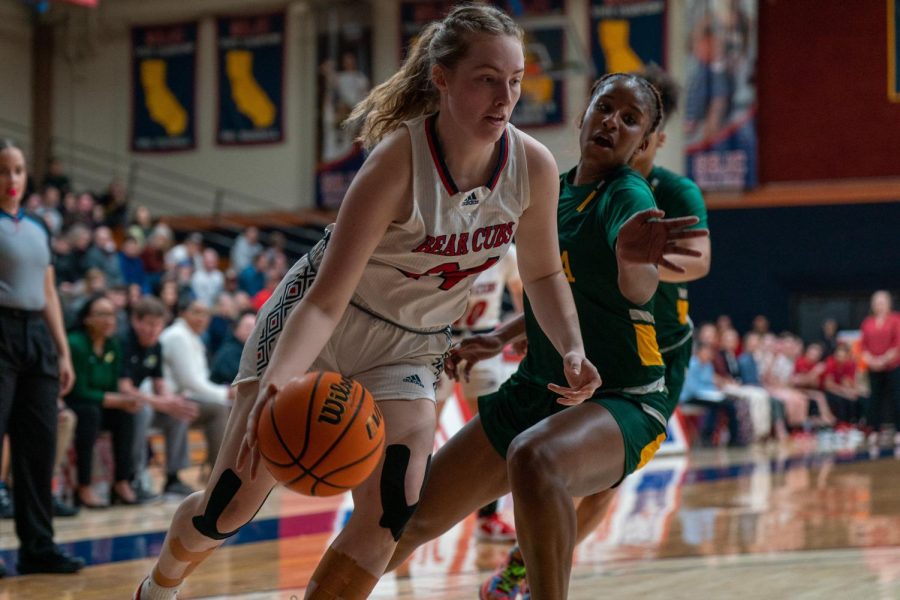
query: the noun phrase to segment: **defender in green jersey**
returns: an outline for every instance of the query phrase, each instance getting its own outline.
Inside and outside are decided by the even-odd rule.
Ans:
[[[580,128],[581,159],[577,167],[563,177],[557,214],[563,270],[572,288],[585,347],[605,381],[590,399],[581,403],[561,398],[555,383],[563,372],[562,360],[551,356],[552,344],[535,330],[531,306],[526,304],[526,315],[461,348],[458,359],[479,359],[529,332],[529,354],[517,373],[496,393],[480,399],[480,416],[472,420],[438,452],[418,509],[390,563],[396,567],[416,546],[440,534],[479,505],[512,490],[521,549],[531,573],[531,591],[535,598],[566,598],[575,534],[575,517],[571,497],[590,495],[615,486],[623,477],[649,459],[665,437],[666,411],[664,364],[657,345],[652,302],[659,279],[657,264],[681,271],[665,255],[697,253],[679,246],[676,240],[704,236],[706,231],[685,231],[697,218],[662,219],[646,180],[625,165],[643,148],[663,115],[658,91],[640,77],[615,73],[596,82]],[[468,495],[460,495],[459,482],[466,481]]]

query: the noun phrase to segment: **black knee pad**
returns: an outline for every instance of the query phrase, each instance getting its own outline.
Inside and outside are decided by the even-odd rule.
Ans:
[[[241,480],[233,470],[227,468],[221,475],[209,497],[205,512],[201,515],[193,517],[192,522],[197,531],[209,538],[216,540],[223,540],[235,535],[243,525],[229,532],[218,532],[217,523],[222,514],[238,492],[242,484]],[[255,516],[262,504],[250,519]]]
[[[405,479],[411,455],[409,448],[404,445],[391,445],[386,448],[381,480],[381,499],[384,512],[379,522],[380,526],[389,529],[395,541],[399,541],[404,529],[418,506],[418,502],[408,506],[406,501],[405,488]],[[427,461],[422,484],[423,490],[429,476],[431,461],[431,455],[429,455]]]

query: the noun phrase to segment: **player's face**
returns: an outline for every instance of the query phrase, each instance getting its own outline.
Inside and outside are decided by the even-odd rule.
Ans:
[[[21,151],[15,148],[6,148],[0,152],[0,192],[4,201],[12,200],[17,206],[22,199],[27,179],[27,174],[24,157]]]
[[[645,147],[645,133],[650,123],[650,115],[635,82],[622,79],[615,79],[598,90],[584,116],[580,136],[580,144],[583,163],[592,163],[601,168],[613,168],[627,163],[638,150]]]
[[[468,54],[451,70],[435,67],[434,76],[435,84],[442,93],[442,109],[446,108],[467,134],[481,140],[493,142],[499,139],[521,94],[521,79],[525,69],[523,49],[520,41],[513,36],[481,34],[470,34]]]

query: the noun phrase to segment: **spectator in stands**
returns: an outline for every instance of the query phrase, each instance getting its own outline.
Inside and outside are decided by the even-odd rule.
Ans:
[[[767,317],[763,315],[758,315],[754,317],[752,324],[752,331],[761,335],[766,335],[764,334],[770,333],[770,326],[769,321]]]
[[[141,257],[142,248],[138,239],[130,233],[127,233],[123,241],[122,246],[118,256],[119,260],[119,266],[123,281],[127,285],[137,284],[145,293],[150,291],[147,281],[147,275],[145,270],[144,263]]]
[[[211,365],[211,380],[216,383],[231,384],[235,379],[239,371],[240,359],[244,345],[251,334],[256,322],[256,313],[252,311],[245,311],[234,321],[231,333],[214,355]]]
[[[871,392],[866,414],[866,426],[870,433],[869,439],[870,443],[876,443],[886,413],[893,410],[895,427],[895,444],[900,444],[900,315],[892,311],[892,299],[890,293],[881,289],[871,296],[871,314],[861,323],[861,339],[862,357],[868,369]]]
[[[835,348],[834,353],[826,359],[824,371],[822,375],[822,386],[824,390],[830,407],[840,425],[856,424],[860,416],[860,395],[856,380],[856,362],[851,354],[850,347],[845,343],[839,343]]]
[[[266,273],[269,267],[269,258],[268,254],[263,252],[257,255],[254,259],[252,264],[239,272],[239,276],[238,281],[240,289],[248,294],[251,298],[261,291],[265,287],[266,279]]]
[[[68,337],[76,379],[75,386],[66,398],[68,405],[78,416],[75,444],[78,478],[76,501],[87,508],[101,508],[107,506],[95,493],[92,487],[92,471],[94,446],[102,428],[112,433],[115,476],[110,498],[112,503],[135,504],[138,500],[131,484],[134,475],[133,464],[133,453],[135,429],[135,413],[141,405],[139,399],[133,395],[119,392],[118,383],[122,357],[121,348],[115,336],[115,308],[106,295],[98,294],[90,297],[79,312],[78,327]]]
[[[770,437],[772,430],[772,424],[770,398],[765,389],[760,386],[744,382],[741,376],[741,369],[738,356],[739,336],[736,330],[730,328],[721,332],[720,362],[715,364],[717,374],[722,391],[735,400],[739,427],[742,428],[740,440],[760,440]],[[724,365],[724,370],[720,373],[718,364]]]
[[[154,221],[150,209],[143,205],[139,205],[135,210],[132,220],[127,229],[127,233],[138,239],[142,246],[146,244],[154,230]]]
[[[202,261],[203,241],[202,234],[195,232],[188,235],[185,239],[183,243],[175,245],[166,253],[165,258],[166,269],[171,271],[180,266],[186,264],[190,265],[194,269],[199,269],[202,265]]]
[[[823,357],[826,358],[831,356],[834,352],[838,343],[837,336],[839,328],[837,320],[833,318],[828,318],[823,321],[821,328],[822,330],[822,337],[818,342],[821,346],[823,350]]]
[[[776,439],[783,440],[787,438],[788,434],[786,424],[783,404],[769,396],[762,383],[757,358],[760,354],[762,341],[762,337],[758,333],[751,331],[744,336],[743,351],[738,358],[740,378],[743,385],[755,387],[761,389],[766,393],[772,426]]]
[[[212,314],[208,328],[204,338],[208,356],[213,357],[227,338],[230,337],[235,321],[240,313],[232,295],[225,292],[219,294],[213,307]]]
[[[266,274],[266,282],[264,288],[252,297],[251,304],[254,311],[257,313],[273,294],[275,289],[283,277],[284,273],[275,267],[270,267]]]
[[[259,231],[257,227],[251,226],[245,229],[244,232],[237,236],[232,247],[230,255],[231,266],[238,274],[252,264],[257,255],[264,251],[259,239]]]
[[[171,245],[171,239],[170,230],[164,226],[156,226],[148,237],[141,256],[150,289],[155,289],[166,270],[165,256]]]
[[[53,236],[59,235],[62,229],[63,218],[60,209],[61,195],[59,189],[50,185],[43,190],[43,204],[41,216]]]
[[[208,306],[212,306],[218,296],[224,289],[224,276],[222,272],[219,268],[219,256],[217,250],[210,248],[206,248],[202,254],[202,263],[200,267],[194,271],[191,277],[191,287],[195,296],[203,301]]]
[[[238,283],[238,276],[236,271],[229,267],[223,272],[225,280],[224,285],[224,292],[233,295],[240,290]]]
[[[794,371],[791,382],[796,388],[804,392],[813,403],[817,418],[813,421],[818,425],[832,426],[835,422],[835,418],[828,405],[827,400],[821,389],[821,378],[825,370],[822,348],[818,343],[810,343],[802,354],[795,362]],[[794,337],[795,342],[803,344],[798,338]]]
[[[726,415],[728,421],[729,439],[729,444],[736,445],[739,435],[737,417],[734,404],[721,389],[713,365],[713,359],[714,349],[705,343],[699,342],[689,365],[680,399],[680,403],[700,405],[707,409],[701,428],[701,443],[707,446],[713,445],[719,416],[723,411]]]
[[[121,181],[117,179],[113,179],[110,183],[105,193],[98,198],[98,205],[102,206],[104,213],[104,224],[112,228],[119,228],[124,227],[127,215],[127,207],[128,201],[125,187]]]
[[[91,230],[83,224],[76,224],[69,228],[64,235],[67,237],[69,251],[64,254],[58,254],[56,258],[56,267],[58,275],[58,281],[62,283],[76,283],[83,280],[89,267],[87,260],[87,252],[91,245]]]
[[[289,268],[286,252],[287,241],[285,236],[281,231],[271,231],[268,237],[268,247],[265,251],[269,259],[269,265],[280,270],[285,274]]]
[[[100,269],[105,273],[108,285],[115,286],[123,283],[118,251],[110,229],[106,226],[98,226],[94,231],[93,244],[87,251],[86,261],[89,268],[94,267]]]
[[[178,307],[181,296],[179,290],[178,284],[173,275],[168,275],[162,279],[157,295],[163,303],[167,310],[169,317],[169,324],[174,321],[175,317],[178,313]]]
[[[94,213],[95,201],[92,195],[86,191],[77,195],[76,198],[74,209],[66,212],[64,215],[64,227],[68,228],[77,223],[85,226],[90,230],[100,224],[94,220],[95,216]]]
[[[121,392],[138,397],[143,404],[136,415],[136,429],[134,450],[135,492],[140,500],[146,500],[155,496],[146,485],[143,473],[147,466],[147,437],[151,426],[161,430],[165,438],[166,456],[166,483],[177,488],[184,485],[178,479],[178,471],[188,465],[188,453],[187,438],[189,424],[200,414],[197,404],[173,393],[168,387],[163,377],[163,356],[159,339],[167,320],[167,310],[160,300],[152,296],[144,296],[133,305],[130,320],[130,329],[122,341],[123,357],[118,386]],[[180,493],[184,492],[183,487],[175,490]]]
[[[213,383],[210,379],[210,372],[202,337],[209,323],[209,307],[200,299],[185,299],[180,302],[178,316],[174,323],[164,330],[160,337],[163,355],[163,372],[169,389],[198,404],[199,415],[193,424],[202,427],[206,438],[209,464],[214,465],[223,438],[233,396],[233,387]],[[167,482],[168,488],[175,482]]]
[[[51,157],[48,162],[47,171],[41,186],[45,188],[51,186],[59,190],[61,194],[65,195],[71,191],[71,181],[69,176],[65,173],[63,165],[60,159],[56,157]]]

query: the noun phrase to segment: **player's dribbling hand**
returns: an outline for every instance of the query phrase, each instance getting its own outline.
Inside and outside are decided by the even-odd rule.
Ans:
[[[564,358],[564,368],[569,387],[560,386],[552,383],[548,384],[549,390],[560,395],[556,402],[568,406],[572,406],[580,404],[592,397],[595,391],[603,383],[595,366],[582,354],[570,351]]]
[[[251,480],[255,479],[260,461],[260,455],[258,447],[257,430],[259,419],[265,406],[272,400],[279,390],[275,385],[270,383],[261,390],[254,405],[249,412],[247,419],[247,427],[240,447],[235,465],[238,471],[242,471],[249,457],[250,476]]]
[[[477,335],[466,338],[451,347],[450,351],[445,361],[445,370],[451,378],[460,381],[460,376],[468,383],[470,371],[477,362],[490,358],[502,352],[504,343],[498,336],[491,334],[485,335]],[[459,371],[462,364],[462,372]]]

